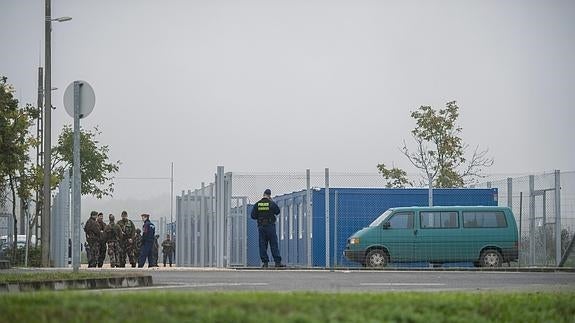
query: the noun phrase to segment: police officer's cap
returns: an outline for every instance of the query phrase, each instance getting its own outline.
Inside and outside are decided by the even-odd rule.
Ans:
[[[271,196],[271,190],[270,189],[266,189],[264,192],[264,196],[265,195]]]

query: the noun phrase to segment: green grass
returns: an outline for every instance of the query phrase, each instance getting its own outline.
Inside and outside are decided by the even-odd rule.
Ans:
[[[450,292],[432,293],[342,293],[338,294],[320,293],[274,293],[252,292],[201,293],[187,292],[141,292],[119,293],[83,292],[43,292],[4,295],[0,297],[0,318],[5,322],[225,322],[421,322],[575,322],[575,293],[454,293]]]
[[[33,272],[29,273],[0,273],[0,283],[30,282],[41,281],[68,280],[94,278],[105,278],[122,276],[126,276],[126,273],[100,272],[80,272],[76,273],[72,272]],[[139,275],[136,273],[131,273],[128,275]]]

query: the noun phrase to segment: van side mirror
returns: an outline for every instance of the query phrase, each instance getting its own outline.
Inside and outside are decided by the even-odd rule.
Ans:
[[[388,222],[385,222],[383,225],[383,229],[389,229],[391,226],[392,225]]]

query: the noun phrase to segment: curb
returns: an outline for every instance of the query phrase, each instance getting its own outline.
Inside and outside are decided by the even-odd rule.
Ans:
[[[323,267],[319,268],[292,267],[282,268],[276,268],[272,267],[268,268],[254,267],[245,267],[243,268],[233,268],[236,270],[244,270],[248,271],[252,270],[275,271],[280,271],[284,270],[293,271],[326,271],[340,272],[344,271],[365,272],[396,272],[400,271],[411,272],[476,272],[480,273],[497,272],[512,272],[525,273],[532,272],[545,273],[564,272],[573,273],[575,272],[575,268],[553,267],[510,267],[488,268],[447,267],[414,267],[410,268],[402,267],[372,268],[362,268],[352,267],[348,268],[342,267],[327,268]]]
[[[134,287],[149,286],[153,285],[152,276],[148,275],[146,276],[130,276],[120,277],[98,278],[67,280],[42,281],[28,282],[0,283],[0,293],[26,292],[47,290],[50,291],[92,289],[124,288],[129,287]]]

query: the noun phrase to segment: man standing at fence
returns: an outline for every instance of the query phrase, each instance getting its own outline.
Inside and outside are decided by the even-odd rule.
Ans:
[[[86,236],[87,245],[86,249],[88,261],[88,267],[96,267],[99,257],[99,246],[101,237],[101,233],[100,228],[97,222],[97,218],[98,212],[92,211],[89,218],[86,223],[84,229]]]
[[[134,246],[135,230],[135,226],[132,221],[128,219],[127,211],[122,211],[121,215],[122,219],[118,223],[121,229],[122,233],[120,240],[120,252],[119,267],[125,267],[126,261],[126,256],[127,256],[132,267],[136,267],[136,257],[134,254]]]
[[[152,253],[152,249],[155,237],[155,227],[153,223],[149,219],[149,214],[142,214],[141,216],[144,223],[142,231],[142,244],[138,264],[138,268],[143,268],[147,258],[148,263],[148,267],[153,266]]]
[[[279,215],[280,210],[276,203],[271,200],[271,189],[266,189],[261,200],[256,203],[253,208],[251,214],[251,218],[257,220],[259,235],[259,251],[263,269],[268,267],[269,258],[267,250],[268,244],[269,244],[275,263],[275,267],[285,267],[285,264],[281,264],[281,258],[278,246],[278,241],[275,224],[277,215]]]

